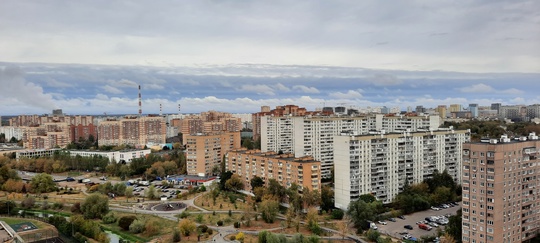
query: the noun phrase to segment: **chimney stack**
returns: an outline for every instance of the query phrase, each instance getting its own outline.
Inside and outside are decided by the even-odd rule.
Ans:
[[[138,89],[139,93],[138,94],[139,110],[139,117],[143,116],[142,115],[142,102],[141,91],[141,87],[139,84]]]

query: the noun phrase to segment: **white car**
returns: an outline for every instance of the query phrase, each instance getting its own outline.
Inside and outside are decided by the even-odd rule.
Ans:
[[[440,208],[432,206],[431,209],[437,211],[442,210]]]
[[[383,221],[378,221],[379,224],[383,225],[387,225],[387,222]]]
[[[375,223],[370,223],[370,228],[374,230],[377,230],[378,228]]]

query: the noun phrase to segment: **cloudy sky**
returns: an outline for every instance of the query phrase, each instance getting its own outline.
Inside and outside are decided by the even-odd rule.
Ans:
[[[60,108],[70,114],[137,113],[137,84],[143,87],[143,113],[158,113],[162,103],[164,112],[177,112],[180,103],[184,112],[198,112],[212,109],[233,112],[255,112],[263,105],[299,104],[311,110],[324,105],[407,107],[421,105],[432,107],[439,105],[501,102],[505,104],[540,103],[540,1],[503,0],[363,1],[248,1],[236,0],[142,1],[68,0],[39,1],[1,0],[0,16],[0,115],[49,113],[51,109]]]

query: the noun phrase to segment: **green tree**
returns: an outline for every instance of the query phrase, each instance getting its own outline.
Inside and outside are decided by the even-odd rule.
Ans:
[[[250,183],[252,190],[258,187],[262,187],[264,186],[264,182],[263,179],[257,176],[254,176],[250,181]]]
[[[364,194],[359,196],[359,199],[362,200],[367,203],[371,203],[375,201],[376,201],[375,195],[374,197],[372,194]]]
[[[456,242],[460,243],[462,238],[462,211],[463,210],[459,209],[456,215],[453,215],[449,217],[449,221],[446,227],[445,228],[446,233],[447,233],[453,237]]]
[[[134,193],[133,192],[133,187],[131,186],[127,187],[126,188],[124,194],[125,194],[127,202],[129,202],[129,200],[132,196],[133,198]]]
[[[232,175],[230,179],[227,180],[225,184],[225,188],[228,190],[235,191],[241,190],[244,188],[244,184],[242,179],[241,179],[239,175],[235,174],[233,175]]]
[[[380,236],[380,233],[376,230],[369,229],[366,234],[366,237],[372,242],[377,242]]]
[[[232,177],[233,173],[230,171],[226,171],[222,173],[220,177],[220,188],[221,190],[225,190],[226,189],[225,185],[228,180]]]
[[[287,195],[287,191],[286,190],[277,180],[273,179],[269,179],[267,188],[268,192],[268,194],[270,194],[274,196],[279,200],[281,200]]]
[[[84,201],[81,205],[81,210],[83,214],[86,219],[92,219],[101,218],[109,212],[108,199],[108,197],[100,194],[95,193],[86,197]]]
[[[327,211],[333,208],[334,208],[334,194],[330,186],[325,185],[321,187],[321,209],[325,211]]]
[[[38,193],[46,193],[54,191],[56,189],[56,185],[51,175],[45,173],[41,173],[33,177],[31,181],[31,185],[34,191]]]
[[[279,211],[279,204],[277,201],[273,200],[264,200],[260,203],[259,210],[263,219],[266,223],[273,223]]]
[[[146,197],[150,199],[157,199],[159,196],[154,185],[151,185],[147,188],[146,193]]]
[[[315,190],[311,191],[307,188],[304,188],[303,196],[302,197],[303,201],[307,208],[314,206],[320,206],[321,202],[321,195],[319,191],[320,190]]]
[[[358,200],[350,202],[347,212],[347,214],[356,228],[361,228],[365,229],[369,228],[368,220],[369,221],[373,221],[375,217],[375,211],[373,207],[370,203],[366,203],[365,201],[358,199]]]

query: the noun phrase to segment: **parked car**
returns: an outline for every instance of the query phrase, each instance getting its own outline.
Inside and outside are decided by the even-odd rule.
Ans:
[[[413,227],[410,225],[405,225],[404,228],[409,230],[413,230]]]
[[[439,227],[439,225],[437,223],[433,222],[429,222],[428,225],[432,227]]]
[[[370,223],[370,228],[374,230],[377,230],[378,228],[375,223],[371,222],[373,223]]]
[[[405,216],[401,215],[397,217],[401,219],[404,220],[405,220]]]
[[[420,224],[417,226],[421,229],[429,231],[432,230],[432,227],[426,224]]]
[[[437,211],[442,210],[440,208],[433,206],[432,205],[431,209]]]
[[[396,222],[395,218],[388,218],[388,220],[392,222]]]
[[[66,180],[67,182],[71,182],[75,181],[75,179],[71,177],[67,177]]]
[[[386,225],[388,224],[384,221],[378,221],[378,224],[385,225]]]

